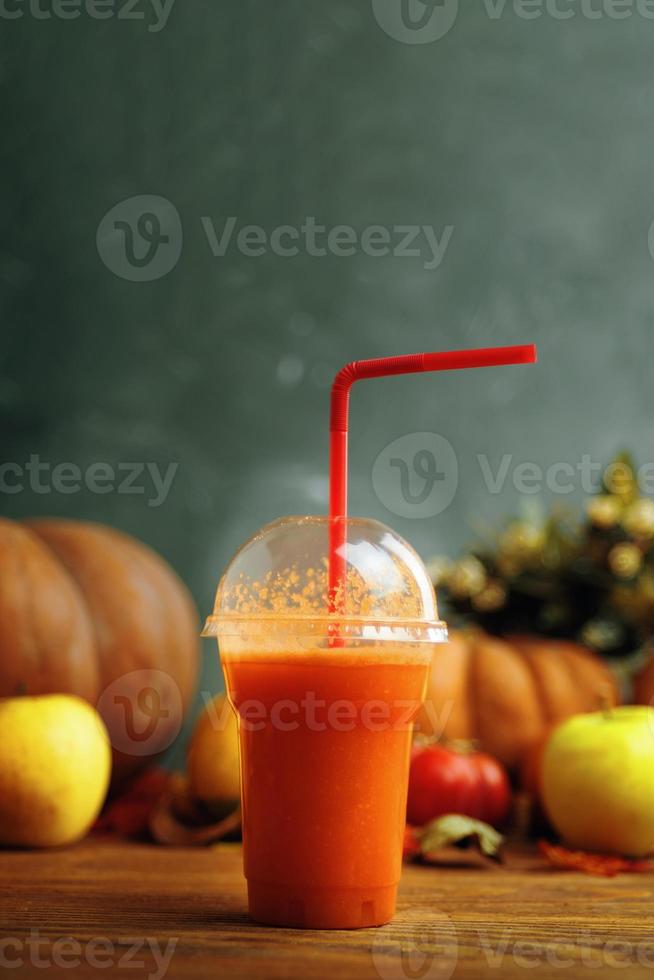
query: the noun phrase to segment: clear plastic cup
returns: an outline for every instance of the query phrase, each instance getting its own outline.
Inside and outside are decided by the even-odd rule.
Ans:
[[[434,644],[446,639],[446,626],[439,620],[433,586],[418,554],[388,527],[371,520],[341,519],[338,595],[330,594],[328,568],[331,521],[325,517],[285,517],[264,527],[238,551],[219,584],[213,615],[208,618],[204,634],[217,637],[229,697],[239,721],[244,852],[250,914],[256,921],[281,926],[311,928],[354,928],[385,924],[393,915],[400,872],[413,718],[422,704]]]

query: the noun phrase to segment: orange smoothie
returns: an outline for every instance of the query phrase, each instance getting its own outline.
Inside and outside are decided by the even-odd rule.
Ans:
[[[383,924],[392,918],[400,874],[412,723],[424,696],[432,647],[389,644],[372,647],[326,649],[303,652],[221,654],[229,696],[239,716],[245,869],[251,917],[263,923],[306,928],[353,928]]]

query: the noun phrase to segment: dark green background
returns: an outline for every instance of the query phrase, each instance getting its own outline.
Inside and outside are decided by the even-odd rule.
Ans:
[[[162,507],[148,507],[146,496],[116,494],[1,494],[4,515],[54,514],[107,521],[141,537],[167,557],[188,583],[204,614],[229,554],[259,525],[283,513],[326,510],[328,381],[346,360],[394,352],[537,341],[541,359],[538,367],[374,382],[354,391],[350,509],[391,523],[428,557],[438,551],[457,553],[480,521],[492,525],[526,501],[510,486],[499,496],[487,493],[475,455],[486,451],[495,467],[504,453],[545,465],[589,454],[603,461],[625,443],[652,460],[652,346],[654,264],[648,248],[648,230],[654,216],[653,20],[584,18],[521,20],[508,5],[500,19],[490,19],[481,0],[462,4],[454,29],[435,43],[411,46],[389,38],[378,26],[368,1],[177,0],[165,29],[152,34],[146,21],[48,20],[0,18],[0,154],[3,230],[0,246],[0,426],[3,460],[22,463],[34,452],[46,462],[149,461],[180,463],[171,494]],[[422,258],[242,256],[233,246],[222,259],[212,256],[200,220],[210,215],[219,228],[230,214],[268,230],[312,216],[325,225],[429,224],[456,228],[440,269],[425,271]],[[388,441],[416,429],[438,431],[453,443],[459,459],[459,490],[447,511],[426,521],[399,518],[385,509],[371,486],[372,463]],[[97,224],[110,208],[133,195],[161,195],[177,206],[185,232],[181,259],[171,273],[154,282],[126,282],[103,265],[96,247]],[[578,505],[579,493],[559,499]]]

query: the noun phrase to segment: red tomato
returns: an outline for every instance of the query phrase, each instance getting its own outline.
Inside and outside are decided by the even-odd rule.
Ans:
[[[420,826],[441,815],[455,813],[470,816],[495,826],[501,825],[508,816],[511,803],[511,791],[508,776],[500,762],[490,755],[479,752],[462,753],[438,744],[414,749],[410,767],[407,813],[407,819],[410,824]]]

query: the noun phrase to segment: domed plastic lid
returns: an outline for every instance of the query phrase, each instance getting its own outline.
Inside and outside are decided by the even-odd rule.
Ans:
[[[343,568],[338,595],[329,595],[329,544],[331,523],[329,517],[285,517],[266,525],[239,549],[219,583],[213,615],[209,616],[202,635],[222,637],[259,635],[262,640],[283,632],[297,637],[336,635],[349,641],[442,642],[447,638],[446,625],[439,620],[434,589],[423,563],[410,545],[382,523],[365,519],[343,519],[339,535],[341,543],[337,551]]]

